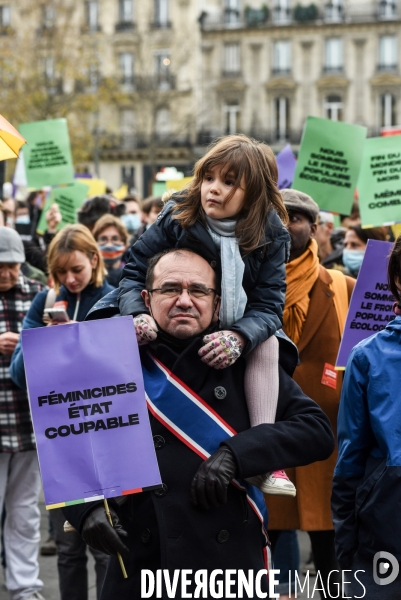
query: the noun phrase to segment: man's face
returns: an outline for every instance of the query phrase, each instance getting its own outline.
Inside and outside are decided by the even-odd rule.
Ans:
[[[213,292],[198,298],[193,295],[189,295],[187,289],[182,289],[182,293],[172,297],[164,295],[157,291],[149,293],[146,289],[142,292],[142,296],[153,317],[163,330],[177,338],[184,339],[199,334],[209,327],[211,323],[217,322],[220,303],[217,295]],[[155,267],[152,289],[159,288],[163,290],[174,288],[187,288],[200,289],[215,288],[215,273],[208,263],[200,256],[184,251],[179,255],[172,252],[161,258]]]
[[[16,285],[18,281],[20,270],[20,263],[4,263],[0,262],[0,292],[6,292]]]
[[[316,224],[311,222],[307,216],[300,212],[291,212],[289,214],[289,222],[287,226],[291,239],[290,261],[291,261],[300,256],[305,252],[311,238],[315,236],[316,230]]]

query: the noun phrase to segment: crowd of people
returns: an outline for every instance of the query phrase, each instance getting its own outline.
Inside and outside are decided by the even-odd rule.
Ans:
[[[46,231],[40,236],[36,230],[47,198],[42,190],[30,193],[24,202],[13,200],[11,187],[5,185],[0,210],[0,505],[5,582],[11,600],[44,600],[38,562],[40,515],[38,506],[41,484],[28,400],[20,336],[22,329],[61,325],[51,318],[51,308],[64,308],[67,323],[132,314],[146,382],[155,375],[147,349],[238,433],[206,449],[207,461],[192,452],[153,415],[149,415],[164,488],[110,502],[114,528],[108,522],[102,505],[96,502],[49,511],[49,539],[42,544],[42,554],[56,553],[61,600],[88,600],[87,548],[94,555],[98,599],[141,597],[141,569],[264,569],[267,545],[280,575],[276,590],[283,600],[295,592],[295,572],[300,569],[296,530],[307,531],[311,544],[310,571],[319,573],[321,598],[362,597],[364,585],[368,598],[396,599],[401,591],[400,576],[384,588],[375,581],[371,562],[376,552],[388,550],[401,560],[397,544],[399,419],[395,406],[401,270],[401,242],[397,239],[390,259],[389,280],[395,300],[395,318],[383,332],[354,349],[345,376],[334,369],[351,297],[369,239],[395,241],[390,227],[362,228],[356,199],[350,215],[341,215],[337,225],[333,213],[321,211],[314,199],[299,190],[277,188],[277,164],[269,146],[239,135],[220,139],[195,165],[193,179],[184,191],[143,200],[133,193],[119,201],[110,193],[86,199],[77,213],[77,223],[60,228],[62,216],[56,203],[45,213]],[[267,536],[244,499],[249,484],[269,515]],[[365,576],[344,586],[343,570],[365,570]],[[128,580],[122,579],[116,552],[127,555]],[[390,495],[392,508],[382,509]]]

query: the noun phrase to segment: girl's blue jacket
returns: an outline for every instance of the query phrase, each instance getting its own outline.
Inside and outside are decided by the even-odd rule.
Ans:
[[[290,239],[289,234],[275,211],[270,210],[266,226],[266,236],[260,246],[251,252],[242,256],[245,266],[243,286],[248,299],[244,316],[230,328],[241,333],[248,341],[244,354],[250,351],[282,327],[282,313],[284,304],[286,287],[286,263],[289,257]],[[188,229],[183,229],[178,220],[174,218],[171,209],[175,202],[169,201],[159,215],[157,220],[138,240],[132,247],[129,260],[123,271],[122,278],[119,285],[119,308],[122,315],[135,315],[148,312],[139,292],[144,289],[148,258],[168,248],[189,248],[202,256],[219,274],[221,270],[219,253],[208,231],[200,221]]]
[[[88,286],[81,292],[78,313],[76,319],[79,322],[84,321],[86,315],[96,302],[114,289],[106,280],[101,287]],[[48,290],[43,290],[36,295],[26,316],[23,322],[23,329],[31,329],[46,326],[43,322],[43,313],[46,301]],[[14,351],[10,366],[10,373],[13,380],[20,388],[26,389],[25,371],[24,367],[21,340],[20,339]],[[75,311],[77,300],[77,295],[70,292],[63,285],[55,301],[67,301],[67,315],[72,319]]]
[[[382,331],[361,342],[353,349],[346,368],[338,417],[338,441],[339,453],[333,481],[332,510],[336,536],[337,556],[342,567],[348,567],[357,549],[368,556],[380,551],[390,552],[401,562],[401,316],[398,316]]]

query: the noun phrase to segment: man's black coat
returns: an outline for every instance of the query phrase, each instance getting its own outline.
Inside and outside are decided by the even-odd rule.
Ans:
[[[259,570],[264,568],[262,552],[264,544],[260,522],[246,501],[243,492],[230,485],[227,504],[210,510],[195,509],[190,502],[190,484],[203,460],[179,440],[154,417],[149,415],[164,489],[130,496],[126,504],[116,509],[123,525],[129,534],[127,543],[131,551],[124,559],[129,578],[124,581],[117,557],[111,556],[102,595],[102,600],[130,600],[141,597],[140,586],[140,569],[169,569],[172,575],[173,569],[223,569]],[[280,389],[276,423],[250,427],[243,386],[245,362],[241,357],[232,367],[221,370],[211,368],[201,361],[197,353],[203,342],[200,336],[183,349],[160,343],[152,349],[153,354],[200,396],[239,433],[223,443],[234,453],[238,468],[238,477],[248,477],[274,470],[303,465],[327,458],[333,450],[334,442],[329,420],[318,406],[302,392],[298,385],[280,367]],[[86,516],[96,503],[63,508],[66,517],[80,532]],[[126,468],[130,469],[130,460],[126,456]],[[266,577],[263,590],[267,591]],[[181,598],[179,589],[175,598]]]

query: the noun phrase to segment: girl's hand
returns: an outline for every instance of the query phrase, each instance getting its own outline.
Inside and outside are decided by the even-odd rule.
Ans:
[[[149,315],[145,314],[141,314],[134,317],[134,323],[138,344],[139,346],[147,344],[151,341],[155,340],[157,336],[157,327],[156,323],[153,318]]]
[[[204,336],[203,340],[206,345],[201,348],[198,353],[201,357],[202,361],[217,369],[223,369],[233,364],[240,356],[245,345],[245,338],[238,333],[228,330],[224,330]]]

